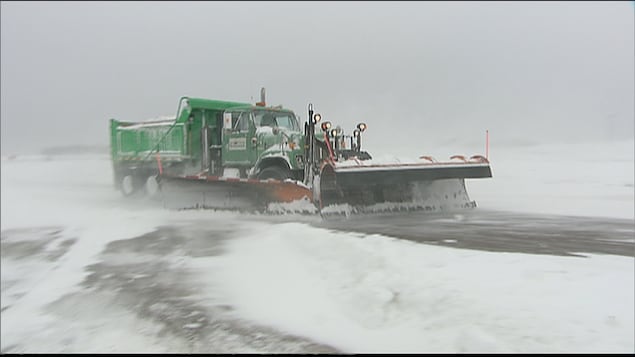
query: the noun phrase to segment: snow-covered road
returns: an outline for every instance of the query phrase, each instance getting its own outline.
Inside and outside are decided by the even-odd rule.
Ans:
[[[567,160],[536,160],[520,152],[493,162],[493,180],[468,183],[468,191],[480,206],[473,212],[443,216],[408,215],[363,217],[324,221],[316,216],[269,216],[207,211],[169,211],[145,201],[126,202],[112,187],[112,171],[107,157],[23,158],[2,161],[1,312],[1,352],[289,352],[293,353],[370,352],[635,352],[635,286],[635,243],[633,213],[633,142],[607,144],[603,154],[577,156],[563,153]],[[535,158],[562,151],[563,147],[533,150]],[[611,164],[597,159],[609,156]]]

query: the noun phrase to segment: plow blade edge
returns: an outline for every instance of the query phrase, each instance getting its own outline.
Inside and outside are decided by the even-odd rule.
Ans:
[[[475,207],[476,203],[470,200],[465,187],[465,179],[476,178],[487,178],[492,176],[489,164],[485,163],[472,164],[468,163],[437,163],[433,164],[418,164],[351,166],[340,167],[329,165],[323,167],[320,182],[320,205],[323,212],[346,210],[356,213],[361,212],[420,210],[436,211]]]

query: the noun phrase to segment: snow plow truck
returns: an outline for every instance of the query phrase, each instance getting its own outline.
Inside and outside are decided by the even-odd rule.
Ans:
[[[415,162],[378,162],[366,151],[362,150],[361,142],[368,124],[361,123],[347,136],[340,127],[324,120],[309,103],[307,120],[301,125],[294,111],[278,106],[266,106],[264,87],[256,104],[185,97],[180,98],[174,118],[141,122],[130,122],[110,119],[110,144],[115,187],[126,196],[145,195],[162,201],[165,207],[178,209],[199,208],[247,210],[278,212],[283,211],[316,212],[322,214],[358,213],[383,211],[424,210],[434,211],[457,208],[473,208],[477,204],[466,194],[465,179],[488,178],[492,176],[489,160],[481,155],[466,156],[456,155],[442,163],[429,156],[422,156]]]

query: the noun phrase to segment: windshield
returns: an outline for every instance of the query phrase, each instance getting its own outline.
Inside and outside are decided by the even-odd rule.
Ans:
[[[257,127],[267,126],[274,127],[274,126],[283,127],[295,131],[300,131],[299,125],[293,113],[286,112],[268,111],[254,111],[254,122]]]

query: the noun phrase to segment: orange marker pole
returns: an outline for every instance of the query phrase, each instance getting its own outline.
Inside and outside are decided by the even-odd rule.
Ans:
[[[486,130],[486,159],[489,159],[489,132],[490,131]]]

